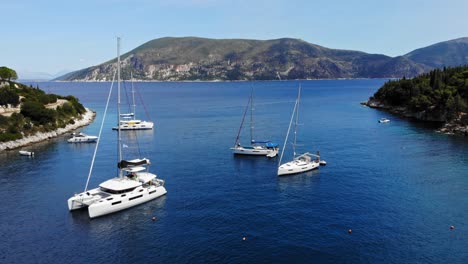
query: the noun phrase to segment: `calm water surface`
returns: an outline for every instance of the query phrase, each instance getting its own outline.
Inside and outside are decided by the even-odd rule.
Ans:
[[[155,131],[130,132],[139,139],[142,155],[153,160],[151,170],[166,180],[167,196],[127,210],[90,221],[86,211],[68,212],[66,201],[72,194],[83,190],[95,144],[67,144],[66,136],[30,146],[38,154],[33,158],[21,157],[14,151],[0,153],[0,199],[3,203],[0,212],[0,263],[295,263],[468,263],[468,139],[436,134],[434,128],[364,107],[359,104],[375,92],[385,80],[336,80],[331,81],[303,81],[301,112],[298,140],[302,151],[320,151],[328,165],[312,172],[288,177],[276,177],[277,160],[258,157],[234,157],[229,149],[233,144],[251,88],[255,89],[255,133],[257,139],[272,139],[283,145],[299,82],[166,83],[137,83],[138,94],[144,98],[145,106],[137,110],[140,118],[147,119],[147,114],[155,123]],[[77,96],[83,104],[98,112],[94,123],[82,129],[84,133],[98,134],[109,87],[109,83],[39,83],[39,87],[47,92]],[[116,133],[110,129],[116,122],[115,98],[110,108],[90,185],[94,187],[116,174]],[[391,118],[390,124],[380,124],[376,121],[382,117]],[[244,143],[249,140],[247,131],[240,136]],[[292,158],[289,146],[285,153],[285,160]]]

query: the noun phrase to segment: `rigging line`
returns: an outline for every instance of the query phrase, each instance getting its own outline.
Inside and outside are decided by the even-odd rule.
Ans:
[[[123,83],[124,92],[126,96],[128,111],[128,113],[131,113],[131,109],[130,102],[127,89],[126,84],[126,82],[125,81],[121,82]]]
[[[296,152],[297,136],[297,130],[299,115],[299,108],[301,92],[301,84],[299,84],[298,94],[297,101],[296,113],[296,118],[294,126],[294,133],[293,154],[293,158],[297,157],[296,156]]]
[[[122,162],[122,150],[121,129],[120,123],[121,109],[121,93],[120,95],[121,89],[121,70],[120,49],[120,37],[117,37],[117,90],[118,88],[117,97],[117,113],[118,111],[117,118],[118,127],[117,134],[118,162]],[[120,178],[123,177],[123,171],[119,168],[118,172]]]
[[[134,83],[133,74],[131,71],[131,81],[132,95],[132,99],[133,113],[132,111],[133,115],[133,119],[136,119],[136,109],[135,98]]]
[[[254,124],[253,121],[254,101],[253,102],[254,98],[253,99],[254,88],[252,84],[251,91],[251,101],[250,121],[250,144],[252,144],[252,142],[254,139],[253,131],[254,127],[253,128]]]
[[[84,191],[86,192],[88,187],[89,181],[92,174],[92,172],[98,148],[101,139],[101,135],[103,128],[105,119],[112,92],[113,87],[115,79],[116,72],[114,72],[114,74],[110,89],[105,108],[101,125],[99,132],[98,137],[91,164],[89,171],[88,177],[86,183]]]
[[[244,111],[243,117],[241,123],[241,124],[239,128],[235,143],[236,146],[239,142],[240,135],[243,125],[247,111],[251,101],[251,97],[249,97],[249,99]]]
[[[136,146],[137,144],[138,157],[142,157],[141,152],[140,144],[139,142],[138,131],[132,130],[134,131],[130,131],[134,134],[135,138]]]
[[[137,93],[141,103],[144,109],[146,115],[149,121],[151,121],[152,120],[146,107],[143,100],[141,95],[138,91],[137,89],[136,92]]]
[[[293,111],[293,114],[292,114],[288,129],[287,133],[282,150],[279,161],[278,166],[278,168],[281,164],[281,163],[283,156],[285,148],[287,143],[287,139],[288,139],[292,123],[294,119],[294,114],[296,111],[296,109],[298,102],[297,98],[295,104]]]

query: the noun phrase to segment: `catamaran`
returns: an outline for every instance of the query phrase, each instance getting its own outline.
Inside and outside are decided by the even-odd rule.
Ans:
[[[88,190],[88,186],[94,163],[109,102],[112,91],[112,84],[111,86],[97,142],[84,191],[75,195],[68,199],[68,207],[70,211],[87,207],[90,218],[98,217],[132,207],[159,197],[167,193],[164,184],[164,180],[157,178],[156,174],[150,173],[148,167],[150,164],[150,160],[146,158],[138,158],[126,160],[122,159],[122,149],[123,145],[121,141],[120,128],[117,129],[118,157],[118,172],[116,177],[103,182],[96,188]],[[117,49],[118,103],[118,118],[120,115],[120,38],[117,38]]]
[[[277,156],[279,149],[278,144],[270,141],[269,140],[265,141],[258,140],[254,140],[253,129],[254,129],[253,122],[253,88],[245,109],[239,130],[236,139],[234,147],[231,148],[233,154],[242,155],[255,155],[262,156],[273,157]],[[240,136],[245,119],[245,118],[250,105],[250,146],[245,146],[241,145],[240,140]]]
[[[120,114],[120,118],[118,122],[118,126],[111,128],[114,130],[118,130],[120,127],[120,130],[149,130],[153,129],[154,125],[155,124],[151,121],[147,121],[136,119],[136,112],[135,93],[133,81],[133,74],[131,78],[132,80],[132,104],[133,112],[129,113],[122,113]]]
[[[299,108],[301,91],[301,87],[299,87],[298,96],[296,100],[294,108],[289,125],[283,148],[278,165],[278,169],[277,172],[278,176],[285,175],[295,174],[304,172],[312,170],[318,168],[321,164],[325,166],[326,162],[321,161],[319,151],[317,154],[313,154],[306,152],[298,156],[296,152],[297,140],[297,129],[299,117]],[[282,164],[281,163],[286,145],[294,118],[295,116],[294,127],[294,137],[292,145],[293,147],[293,160],[286,163]]]

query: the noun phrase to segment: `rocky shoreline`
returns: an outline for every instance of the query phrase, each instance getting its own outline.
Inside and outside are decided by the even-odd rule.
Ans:
[[[56,137],[63,134],[89,124],[94,120],[96,113],[86,107],[86,111],[79,120],[75,120],[75,123],[67,125],[65,128],[58,128],[57,130],[50,132],[43,132],[45,133],[40,132],[33,135],[16,140],[7,142],[0,143],[0,151],[13,149],[25,146],[34,143],[46,140],[52,138]]]
[[[384,110],[394,114],[408,118],[413,118],[422,121],[432,122],[436,122],[445,123],[442,127],[436,130],[436,132],[442,133],[450,135],[457,135],[468,136],[468,126],[460,123],[460,117],[450,122],[445,122],[444,116],[436,116],[429,114],[425,111],[419,112],[413,112],[404,107],[393,107],[389,106],[374,98],[371,98],[367,101],[360,104],[373,108]]]

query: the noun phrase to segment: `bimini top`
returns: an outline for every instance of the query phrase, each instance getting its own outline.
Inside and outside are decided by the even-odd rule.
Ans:
[[[149,165],[150,163],[149,159],[144,158],[142,159],[126,160],[122,160],[119,162],[118,163],[118,168],[120,169],[124,169],[126,168],[139,166],[144,165]]]
[[[267,147],[271,147],[269,148],[278,147],[278,143],[269,142],[264,145]]]

